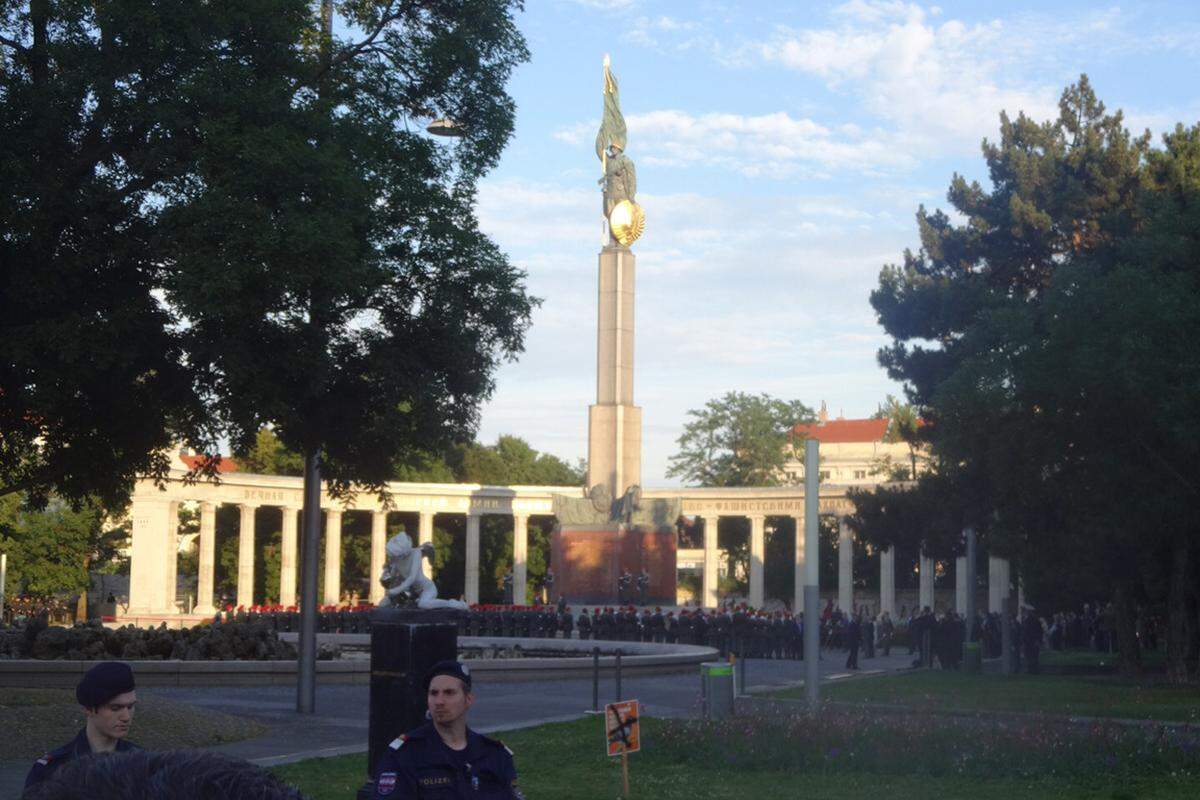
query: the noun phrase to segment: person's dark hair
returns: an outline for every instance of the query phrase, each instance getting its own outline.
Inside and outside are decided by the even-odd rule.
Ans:
[[[217,753],[201,751],[134,751],[87,757],[72,761],[57,770],[46,780],[28,788],[22,796],[22,800],[209,800],[247,798],[258,800],[307,800],[306,796],[268,771],[248,762]]]

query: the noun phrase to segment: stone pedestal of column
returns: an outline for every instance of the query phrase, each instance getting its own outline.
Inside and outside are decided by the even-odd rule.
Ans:
[[[617,603],[617,578],[624,569],[635,577],[644,569],[648,572],[650,581],[646,597],[647,605],[676,605],[676,561],[677,535],[674,528],[656,530],[637,526],[614,525],[588,527],[559,525],[551,535],[552,568],[556,576],[555,595],[561,594],[570,604],[600,604],[611,605]],[[636,598],[636,582],[631,593]]]
[[[462,612],[454,610],[420,610],[387,608],[371,611],[371,664],[368,743],[368,782],[358,792],[358,798],[370,798],[373,790],[372,778],[378,759],[396,737],[423,724],[427,707],[423,677],[436,662],[457,658],[457,625]]]

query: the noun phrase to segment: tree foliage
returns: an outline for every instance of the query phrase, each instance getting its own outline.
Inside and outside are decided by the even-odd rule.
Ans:
[[[1119,113],[1108,114],[1084,78],[1063,93],[1058,119],[1043,123],[1002,115],[1000,141],[982,146],[991,181],[989,189],[955,176],[948,196],[962,223],[941,212],[917,212],[922,249],[883,269],[871,301],[893,343],[880,352],[880,361],[905,388],[927,424],[934,469],[908,498],[886,490],[858,500],[859,524],[871,540],[911,538],[944,543],[956,525],[976,525],[990,551],[1015,558],[1030,598],[1050,596],[1052,584],[1075,581],[1082,591],[1108,586],[1118,607],[1123,656],[1136,658],[1132,610],[1167,583],[1173,676],[1183,677],[1183,656],[1196,633],[1197,532],[1195,465],[1200,454],[1200,246],[1200,128],[1178,128],[1154,148],[1148,135],[1130,136]],[[936,533],[920,531],[922,514]]]
[[[710,401],[701,409],[688,411],[689,420],[677,442],[679,451],[671,457],[667,476],[681,478],[689,484],[704,486],[774,486],[784,482],[783,468],[793,436],[794,425],[815,421],[813,410],[798,401],[777,400],[765,394],[755,395],[732,391],[722,397]]]
[[[220,100],[195,151],[196,180],[178,188],[160,219],[169,244],[166,297],[190,324],[182,334],[190,361],[204,375],[210,408],[235,443],[247,444],[268,423],[290,450],[306,454],[321,450],[323,476],[337,494],[355,485],[380,488],[402,464],[437,445],[466,437],[476,426],[479,402],[491,393],[496,362],[519,353],[533,302],[524,292],[522,275],[479,230],[473,209],[475,180],[495,163],[512,126],[513,106],[502,87],[513,67],[527,55],[508,0],[462,0],[435,4],[342,3],[337,8],[364,36],[358,41],[334,41],[331,56],[297,45],[313,35],[313,21],[303,1],[236,46],[247,48],[243,59],[222,61]],[[413,124],[431,108],[463,122],[466,138],[452,149],[441,146]]]
[[[51,497],[43,510],[31,509],[19,493],[0,497],[0,551],[8,554],[8,594],[41,597],[85,591],[89,585],[88,567],[92,564],[108,564],[118,557],[118,549],[128,542],[128,528],[110,525],[98,502],[88,502],[75,509],[60,499]]]
[[[153,294],[163,279],[155,221],[159,191],[186,174],[203,107],[189,103],[189,93],[216,49],[216,30],[228,22],[228,4],[200,5],[180,0],[154,2],[58,3],[0,3],[0,493],[24,492],[32,506],[44,505],[52,494],[79,504],[94,495],[109,509],[122,506],[139,474],[164,476],[171,465],[165,453],[177,436],[201,441],[200,408],[169,313]],[[249,3],[246,12],[261,11],[261,3]]]
[[[502,87],[527,50],[513,23],[516,0],[449,0],[433,3],[339,2],[336,10],[355,37],[323,45],[307,0],[245,0],[200,4],[179,0],[58,3],[33,0],[0,5],[0,493],[24,490],[35,505],[54,494],[78,503],[95,494],[110,509],[122,505],[138,476],[165,477],[177,441],[211,453],[223,436],[247,452],[265,423],[295,452],[324,451],[325,476],[340,493],[355,483],[376,488],[419,452],[471,434],[498,361],[519,353],[534,301],[524,292],[523,277],[479,230],[473,209],[476,180],[495,163],[512,129],[514,105]],[[451,147],[433,142],[422,130],[430,113],[455,118],[465,136]]]
[[[234,454],[239,470],[255,474],[298,476],[303,475],[304,463],[302,455],[286,447],[269,427],[261,427],[255,436],[253,445],[243,452]]]

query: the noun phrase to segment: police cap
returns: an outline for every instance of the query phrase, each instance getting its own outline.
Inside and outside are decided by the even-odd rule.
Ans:
[[[426,674],[424,680],[425,691],[428,692],[432,679],[440,675],[447,675],[457,678],[463,682],[465,690],[470,691],[472,687],[472,680],[468,667],[457,660],[443,660],[433,665]]]
[[[80,705],[89,708],[94,708],[104,704],[118,695],[134,691],[135,686],[133,672],[128,664],[110,661],[98,663],[86,672],[76,688],[76,698]]]

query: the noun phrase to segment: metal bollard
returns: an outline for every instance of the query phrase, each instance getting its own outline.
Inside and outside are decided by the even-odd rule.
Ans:
[[[600,653],[600,647],[593,647],[593,679],[592,696],[593,698],[592,711],[599,713],[599,675],[600,669],[599,665]]]
[[[615,700],[620,701],[622,698],[622,650],[617,648],[615,656],[615,682],[616,696]]]
[[[705,662],[700,665],[702,678],[706,685],[704,693],[704,717],[708,719],[729,717],[733,714],[734,679],[732,666],[725,662]]]
[[[737,670],[739,687],[738,692],[739,696],[746,696],[746,659],[740,656],[737,660]]]

